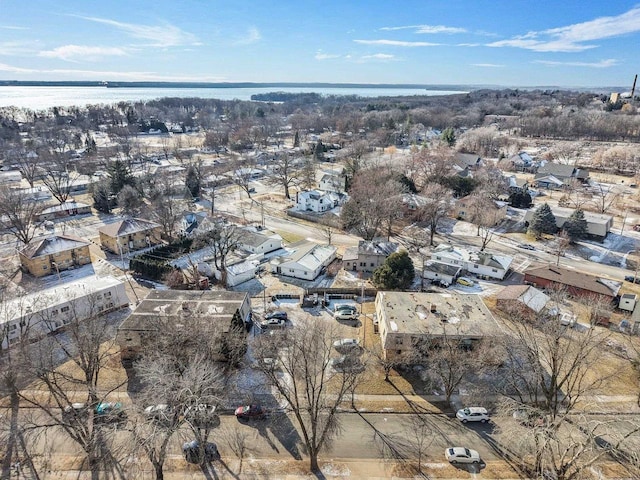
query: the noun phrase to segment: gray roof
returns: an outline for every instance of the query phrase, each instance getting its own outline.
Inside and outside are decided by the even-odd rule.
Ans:
[[[386,242],[370,241],[360,240],[358,246],[358,254],[374,255],[378,255],[387,257],[398,250],[399,244],[394,242]]]
[[[468,167],[473,167],[479,164],[480,161],[482,160],[481,157],[476,154],[457,152],[454,157],[454,159],[457,163],[462,164]]]
[[[110,237],[117,237],[134,233],[151,230],[162,227],[159,224],[146,220],[138,218],[130,218],[122,220],[98,228],[98,231]]]
[[[597,294],[613,297],[617,295],[622,285],[621,282],[619,282],[591,275],[584,272],[571,269],[561,266],[552,266],[549,265],[531,268],[524,271],[524,274],[548,280],[558,284],[577,288]]]
[[[458,266],[450,265],[434,261],[428,261],[425,265],[425,270],[433,272],[444,275],[452,276],[456,276],[460,271],[462,267]]]
[[[543,176],[552,175],[560,179],[573,177],[576,168],[571,165],[559,164],[551,162],[547,162],[542,166],[540,166],[538,170],[536,175],[536,179]]]
[[[42,256],[46,256],[66,251],[72,250],[89,246],[89,242],[77,237],[62,235],[55,235],[39,240],[33,241],[22,249],[19,253],[28,258],[34,258]]]

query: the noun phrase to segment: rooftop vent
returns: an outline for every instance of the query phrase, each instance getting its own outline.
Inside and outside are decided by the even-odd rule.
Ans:
[[[436,304],[431,303],[433,304],[430,305],[430,309],[431,313],[435,313],[437,312],[437,308]]]

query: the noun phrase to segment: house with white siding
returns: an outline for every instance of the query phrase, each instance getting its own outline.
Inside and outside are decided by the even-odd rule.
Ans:
[[[274,273],[305,280],[314,280],[336,257],[336,247],[329,245],[319,245],[311,242],[303,241],[289,246],[290,254],[285,256],[274,258],[270,263],[271,272]]]
[[[328,192],[317,190],[309,190],[311,191],[298,192],[296,195],[296,202],[295,209],[299,211],[309,211],[317,213],[323,213],[343,204],[346,199],[346,195],[333,192]]]
[[[238,248],[252,254],[266,254],[279,249],[282,248],[282,237],[275,233],[265,229],[258,229],[255,227],[247,227],[249,228],[243,229],[239,237]]]

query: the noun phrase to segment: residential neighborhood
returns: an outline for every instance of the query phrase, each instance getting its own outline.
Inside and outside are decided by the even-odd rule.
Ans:
[[[38,469],[50,464],[84,478],[107,478],[112,466],[102,454],[122,448],[124,478],[282,478],[310,471],[365,478],[638,478],[640,471],[635,452],[640,447],[637,366],[640,349],[640,199],[635,178],[595,160],[628,148],[626,142],[612,139],[607,147],[590,145],[575,153],[576,145],[530,133],[529,117],[485,115],[483,126],[456,127],[416,122],[379,122],[374,104],[350,112],[368,119],[366,123],[321,114],[313,102],[296,107],[261,97],[254,101],[173,107],[170,100],[116,107],[95,125],[72,110],[15,123],[16,135],[4,143],[0,178],[2,366],[7,367],[0,416],[0,436]],[[51,135],[68,130],[80,136],[77,145],[33,147],[41,140],[33,122]],[[482,105],[487,98],[475,92],[468,101]],[[455,109],[462,116],[468,107],[462,97]],[[274,472],[258,472],[257,464],[274,465]],[[46,463],[43,440],[31,433],[48,434]],[[98,452],[92,431],[104,436]],[[16,457],[0,444],[0,454]],[[535,93],[531,102],[547,102]],[[83,131],[73,124],[88,121]],[[26,437],[22,447],[16,429]]]

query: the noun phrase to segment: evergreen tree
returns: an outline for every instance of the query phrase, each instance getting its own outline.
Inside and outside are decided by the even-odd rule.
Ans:
[[[457,139],[456,138],[453,128],[449,127],[442,132],[441,136],[442,140],[446,142],[449,147],[453,147],[455,144]]]
[[[324,154],[325,150],[322,141],[318,140],[313,153],[313,157],[316,162],[320,162],[324,161]]]
[[[553,234],[557,232],[557,227],[556,220],[548,204],[546,203],[537,208],[529,225],[528,232],[531,235],[535,236],[536,238],[540,238],[542,234]]]
[[[576,209],[567,220],[563,225],[563,229],[567,234],[571,242],[575,242],[582,239],[586,237],[587,233],[587,222],[585,218],[584,213],[581,209]]]
[[[126,163],[119,159],[116,159],[108,168],[108,172],[110,176],[110,183],[111,193],[117,195],[125,185],[135,186],[135,179]]]
[[[294,136],[293,147],[295,148],[300,146],[300,143],[299,132],[297,129]]]
[[[201,187],[200,182],[200,178],[196,169],[192,164],[188,168],[186,173],[185,184],[190,193],[192,198],[196,198],[200,196],[200,191]]]
[[[92,195],[95,209],[102,213],[111,213],[110,190],[109,184],[105,180],[97,183],[92,186]]]
[[[415,271],[413,263],[411,259],[406,251],[400,251],[392,254],[388,257],[383,265],[376,269],[373,273],[372,281],[377,287],[390,290],[405,290],[409,288],[413,282],[415,275]]]
[[[511,194],[509,198],[509,202],[512,207],[517,208],[529,208],[532,202],[531,196],[528,192],[526,188],[523,188]]]

